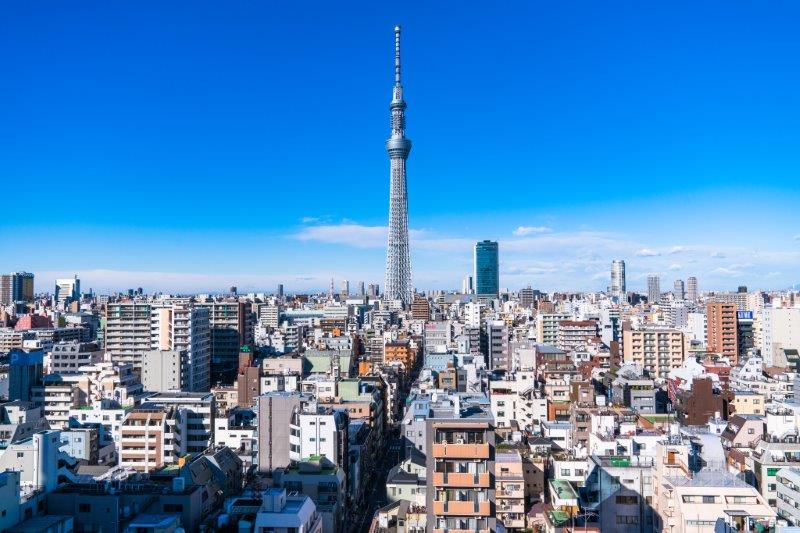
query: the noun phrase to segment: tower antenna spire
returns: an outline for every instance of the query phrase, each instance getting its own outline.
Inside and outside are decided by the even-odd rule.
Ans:
[[[399,86],[401,83],[401,72],[400,49],[400,41],[401,27],[397,24],[394,29],[395,35],[395,85]]]

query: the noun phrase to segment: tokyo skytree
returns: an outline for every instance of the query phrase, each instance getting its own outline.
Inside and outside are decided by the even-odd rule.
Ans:
[[[385,288],[384,294],[386,299],[402,301],[405,306],[411,305],[412,291],[408,223],[408,204],[406,170],[406,161],[411,149],[411,141],[405,137],[405,112],[406,104],[403,98],[403,91],[401,83],[400,42],[400,26],[395,26],[395,81],[392,100],[390,105],[391,115],[391,137],[385,142],[390,159],[390,197]]]

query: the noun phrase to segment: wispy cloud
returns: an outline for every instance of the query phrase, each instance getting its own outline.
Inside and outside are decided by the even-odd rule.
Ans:
[[[677,271],[682,269],[683,268],[681,264],[675,263],[673,263],[668,266],[668,270],[673,271]]]
[[[526,236],[537,234],[545,233],[549,233],[553,231],[552,228],[545,226],[519,226],[513,231],[513,235],[521,237]]]
[[[292,236],[296,239],[302,241],[312,241],[324,243],[346,245],[361,248],[372,248],[386,245],[387,237],[387,226],[368,226],[351,223],[344,224],[316,225],[303,228],[297,233]]]
[[[656,257],[661,255],[661,252],[653,249],[647,248],[642,248],[636,251],[635,255],[639,257]]]

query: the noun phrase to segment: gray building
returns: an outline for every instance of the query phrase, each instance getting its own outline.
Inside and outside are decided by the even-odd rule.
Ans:
[[[186,351],[168,350],[151,350],[144,353],[142,361],[141,382],[146,392],[159,392],[188,390],[186,387],[189,379],[189,365]]]
[[[258,471],[263,474],[270,474],[278,468],[287,468],[290,464],[290,450],[291,422],[295,411],[301,408],[301,393],[289,392],[271,392],[258,397]]]

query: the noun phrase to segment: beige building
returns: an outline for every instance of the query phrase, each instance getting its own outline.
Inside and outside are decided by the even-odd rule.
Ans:
[[[666,378],[670,370],[682,367],[685,355],[684,336],[681,331],[673,329],[657,328],[646,328],[637,330],[627,329],[623,330],[623,359],[625,363],[631,363],[641,367],[648,371],[651,377]]]
[[[120,446],[119,457],[121,466],[127,466],[141,472],[149,472],[163,467],[165,463],[164,438],[167,428],[166,422],[167,413],[159,409],[145,409],[134,411],[128,414],[120,429]]]
[[[749,415],[765,415],[765,396],[756,392],[747,390],[734,390],[734,400],[730,404],[736,414]]]
[[[496,452],[495,459],[495,497],[497,521],[503,524],[506,530],[513,530],[525,528],[525,481],[522,457],[517,450]]]

